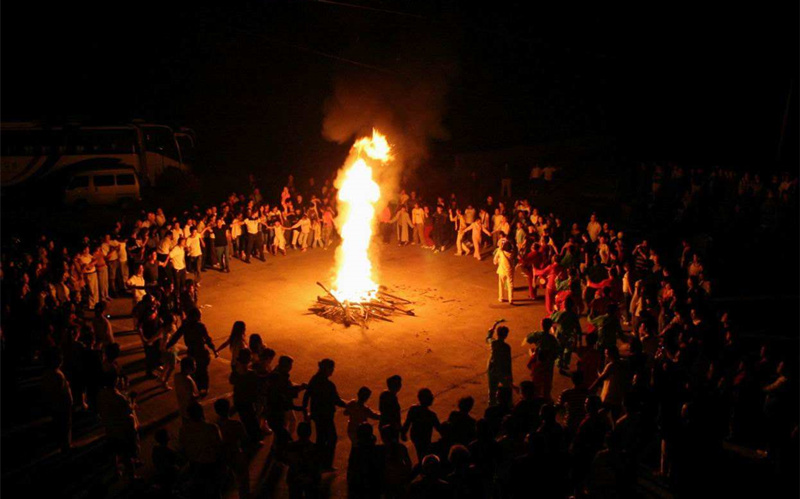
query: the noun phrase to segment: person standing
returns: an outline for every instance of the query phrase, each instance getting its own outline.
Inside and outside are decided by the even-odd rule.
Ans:
[[[216,349],[205,325],[201,321],[201,313],[199,309],[195,308],[187,313],[186,319],[167,344],[167,347],[172,347],[181,338],[183,338],[189,354],[196,362],[195,380],[201,397],[207,395],[209,386],[208,369],[210,361],[209,349],[217,357]]]
[[[391,220],[391,222],[396,222],[396,226],[398,245],[407,245],[409,242],[409,228],[416,230],[408,213],[406,208],[403,204]]]
[[[239,350],[234,369],[230,377],[230,381],[233,386],[233,403],[247,432],[248,437],[252,443],[257,444],[262,439],[260,426],[256,412],[256,404],[258,393],[259,378],[255,371],[249,366],[252,359],[252,353],[247,347]]]
[[[379,216],[380,230],[382,240],[384,244],[389,244],[391,236],[391,225],[392,215],[390,207],[387,204],[381,211]]]
[[[412,223],[413,225],[412,240],[411,244],[414,245],[418,243],[423,247],[426,245],[424,239],[424,228],[425,218],[426,218],[424,209],[420,207],[419,203],[415,203],[411,215]]]
[[[512,195],[512,191],[511,189],[512,185],[511,170],[508,164],[506,163],[503,168],[502,172],[501,183],[501,197],[505,196],[506,198],[510,199]]]
[[[85,283],[88,289],[88,309],[93,311],[99,300],[98,279],[94,256],[91,254],[89,245],[84,245],[83,249],[76,259],[78,266],[80,269]]]
[[[387,390],[383,391],[379,398],[379,411],[380,415],[379,424],[381,428],[388,425],[399,431],[402,425],[401,416],[401,407],[397,395],[402,387],[402,378],[398,375],[393,375],[386,379]]]
[[[513,260],[514,256],[513,247],[505,233],[501,233],[502,238],[498,241],[498,245],[494,255],[494,263],[497,267],[496,271],[498,278],[498,301],[503,302],[503,294],[505,289],[508,296],[508,301],[509,305],[513,305],[514,279],[514,274],[515,266]]]
[[[554,365],[560,351],[560,346],[557,340],[553,335],[553,321],[548,318],[543,318],[541,325],[543,330],[528,334],[523,343],[533,345],[530,351],[530,358],[528,363],[528,367],[531,372],[531,378],[537,390],[537,395],[546,399],[552,402],[551,394],[552,390]]]
[[[62,354],[56,347],[46,351],[44,357],[45,369],[41,380],[42,400],[48,413],[52,418],[52,426],[55,439],[59,445],[62,453],[70,450],[72,446],[72,416],[73,398],[70,385],[61,369],[62,361]]]
[[[193,487],[189,488],[189,497],[219,497],[220,479],[220,466],[222,462],[223,443],[222,435],[218,426],[205,420],[203,407],[197,402],[191,402],[187,408],[188,419],[184,420],[179,432],[179,440],[180,446],[189,461],[189,471]]]
[[[279,358],[277,365],[266,377],[265,412],[265,418],[270,428],[274,433],[272,451],[279,455],[285,445],[292,439],[287,428],[287,414],[293,410],[302,410],[302,407],[296,406],[294,400],[301,391],[307,388],[306,384],[296,385],[291,381],[290,376],[293,365],[293,358],[284,355]],[[301,427],[298,426],[298,434]]]
[[[247,457],[243,450],[243,446],[247,433],[242,422],[231,418],[231,405],[228,399],[223,398],[214,402],[214,410],[218,417],[217,424],[221,432],[223,450],[222,455],[222,461],[234,474],[238,487],[239,499],[248,499],[250,495],[250,483],[249,465]]]
[[[430,389],[426,388],[419,389],[417,397],[419,404],[411,407],[401,430],[402,439],[405,441],[410,429],[410,437],[415,449],[417,456],[417,461],[421,463],[423,459],[428,455],[431,444],[433,429],[439,430],[441,425],[438,417],[435,412],[430,409],[434,401],[434,396]]]
[[[433,226],[434,252],[436,253],[445,251],[445,246],[447,242],[447,229],[449,218],[444,212],[444,207],[441,205],[437,205],[436,212],[433,216]]]
[[[302,252],[306,252],[308,247],[309,239],[311,235],[311,222],[307,214],[303,213],[299,220],[293,225],[288,229],[293,230],[299,229],[299,235],[297,240],[297,244],[302,248]]]
[[[191,226],[189,230],[189,235],[185,240],[187,255],[188,267],[195,275],[195,282],[200,283],[203,264],[203,253],[202,248],[204,244],[202,234],[199,233],[196,226]]]
[[[104,385],[98,395],[98,412],[105,428],[105,433],[108,446],[114,454],[118,467],[122,467],[128,473],[131,478],[135,477],[135,469],[134,464],[139,455],[140,445],[138,431],[138,421],[135,409],[135,402],[117,389],[117,373],[111,372],[105,374]]]
[[[511,387],[513,383],[511,352],[510,346],[505,342],[510,330],[504,326],[497,326],[505,320],[501,319],[494,323],[487,336],[487,341],[491,341],[491,354],[488,363],[487,373],[488,377],[489,397],[489,401],[490,405],[495,405],[497,392],[500,386]]]
[[[481,259],[481,246],[483,234],[490,236],[491,234],[485,227],[480,218],[470,224],[465,230],[467,231],[471,231],[472,241],[474,249],[474,258],[480,261]]]
[[[127,243],[126,239],[119,234],[117,234],[116,239],[116,243],[118,251],[119,257],[119,265],[121,278],[121,282],[124,284],[128,280],[130,267],[129,268],[128,258]]]
[[[336,407],[346,408],[346,404],[339,395],[336,386],[330,379],[335,369],[335,361],[325,358],[318,363],[318,372],[310,379],[302,404],[304,413],[310,408],[310,419],[314,422],[317,438],[316,443],[320,450],[322,461],[323,469],[330,471],[336,470],[333,466],[336,445],[338,438],[334,421]]]
[[[168,255],[168,259],[160,264],[163,268],[169,266],[171,280],[174,286],[176,293],[180,294],[182,291],[186,281],[186,263],[185,240],[184,238],[180,237],[176,246],[171,249]]]
[[[180,372],[176,373],[174,377],[174,386],[178,409],[179,414],[183,420],[188,419],[187,409],[190,403],[196,401],[199,397],[199,393],[195,382],[192,376],[196,369],[196,363],[192,357],[187,356],[180,360]]]
[[[230,233],[228,228],[226,227],[224,219],[221,217],[216,220],[215,228],[213,228],[211,237],[213,241],[215,255],[221,271],[228,273],[230,272],[230,258],[231,258],[229,241]]]
[[[252,211],[244,222],[246,231],[245,262],[249,264],[255,249],[261,260],[264,261],[264,256],[262,252],[262,248],[257,248],[257,239],[260,225],[258,212]]]
[[[120,266],[119,255],[119,244],[113,240],[110,234],[106,234],[101,245],[101,251],[107,264],[108,270],[107,276],[109,289],[114,296],[118,296],[117,281],[118,283],[117,277]]]
[[[95,266],[97,273],[98,286],[99,300],[110,301],[109,292],[109,278],[108,267],[101,245],[97,245],[93,254],[95,262]]]
[[[467,246],[462,246],[463,235],[466,231],[467,225],[465,218],[460,209],[455,209],[455,212],[450,209],[450,221],[454,223],[454,227],[456,232],[456,256],[462,256],[462,250],[464,255],[469,253]]]

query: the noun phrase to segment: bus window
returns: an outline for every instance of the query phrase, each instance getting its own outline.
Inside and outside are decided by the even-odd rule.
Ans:
[[[143,127],[145,147],[146,151],[162,154],[166,157],[178,161],[179,159],[178,151],[172,131],[168,127],[156,126],[151,126],[147,127]]]
[[[69,190],[80,188],[87,188],[89,185],[89,176],[74,176],[70,182],[67,188]]]
[[[122,186],[135,185],[135,179],[133,174],[118,174],[116,177],[116,184]]]
[[[95,187],[103,187],[112,186],[115,184],[114,179],[114,175],[94,175],[94,183]]]

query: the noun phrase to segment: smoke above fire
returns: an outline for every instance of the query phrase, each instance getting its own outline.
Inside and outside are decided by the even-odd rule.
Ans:
[[[401,182],[428,159],[431,140],[447,140],[450,136],[443,123],[449,79],[454,75],[454,67],[442,46],[429,50],[416,46],[416,53],[426,54],[426,60],[403,63],[397,63],[396,59],[389,59],[389,63],[393,63],[389,72],[381,72],[362,69],[352,69],[340,73],[334,77],[332,94],[325,103],[322,133],[326,139],[341,144],[350,143],[355,138],[370,135],[374,127],[389,137],[395,159],[385,167],[376,171],[376,179],[386,193],[396,190]],[[406,44],[404,50],[410,50]]]

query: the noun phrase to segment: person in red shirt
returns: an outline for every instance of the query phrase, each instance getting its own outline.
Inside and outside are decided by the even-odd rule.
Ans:
[[[603,358],[602,353],[596,348],[597,338],[597,332],[586,334],[586,346],[580,347],[575,352],[578,358],[577,370],[582,372],[583,379],[585,386],[590,386],[598,378],[600,370],[602,366]]]
[[[546,279],[545,288],[545,305],[547,314],[551,316],[555,309],[555,300],[557,292],[556,278],[561,276],[564,270],[559,263],[557,254],[551,257],[551,263],[547,266],[538,270],[534,269],[534,276],[540,278]]]
[[[529,292],[529,298],[536,300],[538,286],[534,275],[535,271],[542,268],[546,262],[545,254],[540,243],[537,242],[532,245],[532,249],[520,261],[519,266],[522,268],[527,279]]]

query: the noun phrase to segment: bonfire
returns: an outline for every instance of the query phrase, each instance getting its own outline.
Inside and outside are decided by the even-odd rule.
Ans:
[[[380,187],[374,179],[373,165],[380,166],[392,160],[391,148],[385,136],[374,130],[372,136],[359,139],[354,144],[347,162],[338,175],[334,185],[338,190],[338,216],[336,222],[342,241],[336,252],[336,267],[333,285],[330,289],[321,283],[316,283],[326,292],[326,296],[317,298],[317,304],[310,308],[311,312],[346,325],[357,324],[367,328],[367,322],[372,318],[391,322],[389,316],[396,313],[414,315],[412,310],[405,308],[412,303],[397,296],[389,294],[374,281],[369,251],[375,224],[376,206],[381,196]]]

